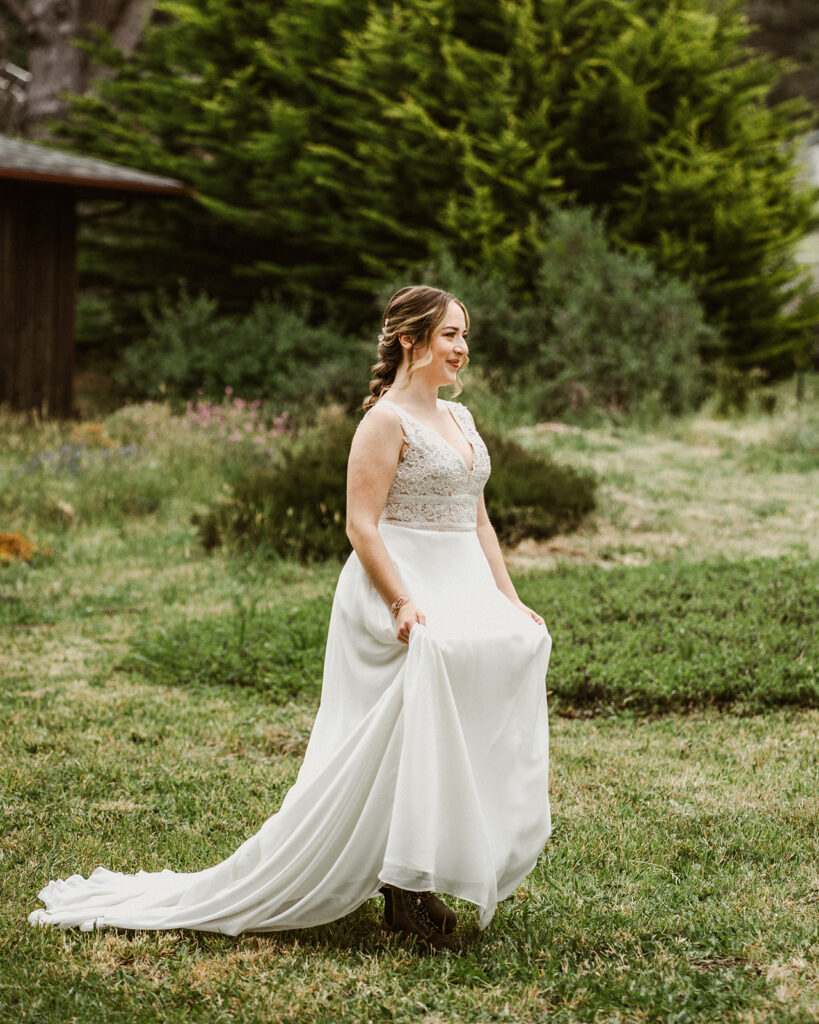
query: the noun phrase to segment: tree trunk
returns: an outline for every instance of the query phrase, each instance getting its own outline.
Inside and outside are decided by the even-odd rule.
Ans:
[[[772,92],[771,101],[776,102],[798,95],[803,95],[814,105],[819,104],[819,66],[816,60],[816,53],[819,46],[819,4],[814,0],[746,0],[746,15],[755,29],[750,38],[751,45],[779,57],[787,57],[796,63],[795,69],[783,77]]]
[[[40,136],[47,134],[47,119],[64,116],[66,107],[62,92],[83,93],[99,72],[75,43],[89,25],[100,26],[109,32],[114,43],[126,52],[131,52],[137,45],[155,0],[24,0],[0,0],[0,10],[25,26],[28,49],[28,68],[32,75],[27,97],[25,121],[26,134]]]
[[[43,123],[46,119],[62,116],[66,106],[59,94],[64,91],[75,92],[80,91],[82,70],[82,54],[72,43],[79,31],[79,0],[30,0],[26,9],[26,25],[29,50],[29,68],[32,78],[28,93],[26,119],[27,134],[43,134]]]
[[[127,53],[133,52],[139,41],[156,0],[98,0],[81,0],[80,4],[82,23],[100,25],[109,31],[116,46]],[[85,83],[86,87],[95,76],[93,71]]]

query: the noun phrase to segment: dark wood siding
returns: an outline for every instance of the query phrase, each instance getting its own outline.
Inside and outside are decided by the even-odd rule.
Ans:
[[[36,410],[43,416],[64,417],[71,415],[73,404],[75,258],[76,241],[74,195],[70,188],[32,186],[8,182],[0,182],[0,400],[19,410]]]

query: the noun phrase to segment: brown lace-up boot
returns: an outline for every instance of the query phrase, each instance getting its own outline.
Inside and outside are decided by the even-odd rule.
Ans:
[[[426,894],[405,890],[392,886],[385,886],[380,889],[385,898],[384,917],[385,927],[389,930],[415,936],[423,944],[436,951],[444,949],[452,950],[457,948],[454,940],[444,933],[436,924],[427,908]]]
[[[457,926],[457,917],[454,911],[450,908],[432,892],[422,892],[420,894],[424,900],[427,911],[438,929],[445,935],[453,933]]]
[[[449,907],[432,892],[425,891],[418,894],[423,898],[428,914],[437,928],[444,934],[452,934],[457,928],[457,917],[454,911]],[[384,884],[379,891],[385,896],[385,921],[388,913],[389,891],[394,889],[392,885]]]

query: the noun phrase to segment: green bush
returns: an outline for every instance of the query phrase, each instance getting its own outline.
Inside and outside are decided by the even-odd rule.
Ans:
[[[295,437],[281,440],[275,461],[268,468],[241,472],[234,479],[229,496],[218,500],[206,513],[194,519],[204,546],[210,549],[227,542],[246,548],[260,548],[273,555],[307,561],[344,557],[350,550],[345,528],[347,458],[356,423],[339,407],[328,407],[320,412],[314,425]]]
[[[690,286],[672,278],[661,279],[645,258],[616,251],[606,240],[603,229],[586,210],[556,212],[551,218],[548,235],[539,253],[538,303],[522,311],[539,343],[535,365],[543,383],[542,410],[554,414],[588,406],[627,412],[646,400],[654,400],[670,413],[681,413],[695,406],[704,396],[703,356],[713,356],[718,347],[716,332],[704,322],[703,312]]]
[[[703,312],[690,286],[672,278],[661,278],[643,257],[618,251],[606,239],[602,224],[586,209],[554,210],[541,229],[535,249],[534,292],[525,303],[518,300],[502,278],[464,273],[446,253],[419,271],[426,282],[438,284],[462,298],[470,311],[471,358],[491,375],[498,367],[504,371],[508,388],[528,396],[535,419],[592,409],[627,414],[647,404],[676,415],[696,407],[705,395],[710,382],[705,367],[718,350],[718,334],[705,323]]]
[[[559,464],[545,453],[529,451],[512,439],[481,426],[480,431],[488,447],[492,461],[492,471],[485,490],[487,509],[499,538],[504,544],[513,545],[526,538],[541,539],[576,528],[585,515],[595,507],[595,479],[592,474]]]
[[[819,614],[819,579],[816,562],[761,558],[744,562],[684,563],[668,562],[642,567],[560,566],[557,570],[530,573],[517,581],[519,596],[543,615],[554,642],[547,681],[552,712],[569,716],[605,714],[626,710],[645,715],[713,708],[752,714],[772,707],[819,707],[819,639],[813,626]],[[318,695],[331,602],[327,595],[266,608],[235,598],[235,610],[163,627],[147,626],[132,640],[125,667],[163,685],[235,685],[262,689],[275,701]]]
[[[705,365],[717,346],[716,333],[704,323],[702,311],[689,285],[659,277],[644,258],[616,251],[606,240],[602,226],[587,209],[555,210],[542,227],[536,250],[535,291],[526,302],[517,301],[506,278],[463,273],[447,253],[419,271],[424,279],[456,293],[469,306],[475,361],[491,372],[500,369],[533,419],[593,409],[626,414],[648,403],[674,415],[696,406],[706,391]],[[220,315],[216,300],[204,295],[190,296],[183,286],[175,300],[161,294],[156,311],[146,308],[149,336],[125,350],[118,376],[121,383],[135,396],[222,397],[227,388],[240,395],[264,398],[281,408],[301,406],[305,400],[342,402],[351,410],[360,403],[363,368],[374,355],[371,345],[343,337],[331,325],[312,326],[305,317],[274,302],[258,302],[246,316]]]
[[[372,354],[367,346],[344,337],[330,325],[312,326],[305,316],[271,301],[256,303],[246,315],[219,315],[217,300],[204,295],[190,296],[183,285],[175,301],[161,293],[156,309],[144,308],[149,335],[125,349],[117,377],[133,397],[157,398],[162,396],[221,398],[228,389],[238,395],[264,399],[281,407],[300,405],[307,395],[316,400],[340,400],[352,407],[361,402],[362,368]]]
[[[314,426],[297,437],[281,440],[275,462],[268,469],[243,471],[235,477],[230,495],[215,502],[205,514],[194,518],[204,547],[211,549],[227,541],[243,547],[261,548],[275,555],[307,561],[344,557],[350,549],[346,533],[346,467],[356,422],[337,406],[322,410]],[[591,476],[554,463],[547,455],[531,453],[510,439],[488,431],[485,435],[494,466],[487,489],[487,501],[500,539],[512,544],[526,537],[542,538],[575,526],[594,505],[594,482]]]

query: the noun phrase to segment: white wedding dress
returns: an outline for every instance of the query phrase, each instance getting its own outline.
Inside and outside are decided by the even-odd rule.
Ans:
[[[446,439],[390,402],[400,418],[407,443],[378,526],[406,592],[426,616],[426,625],[414,625],[407,646],[396,640],[393,618],[353,552],[341,571],[333,604],[326,649],[321,702],[299,776],[277,812],[227,859],[200,872],[113,872],[98,866],[87,879],[78,874],[49,883],[39,894],[46,907],[30,914],[30,924],[80,928],[191,929],[232,934],[310,927],[340,918],[377,894],[382,882],[417,891],[430,890],[469,900],[480,908],[479,927],[487,927],[498,901],[513,892],[534,866],[551,830],[548,790],[548,730],[545,679],[551,645],[550,634],[499,592],[476,534],[476,505],[491,468],[487,451],[465,406],[443,401],[473,449],[473,469]]]

